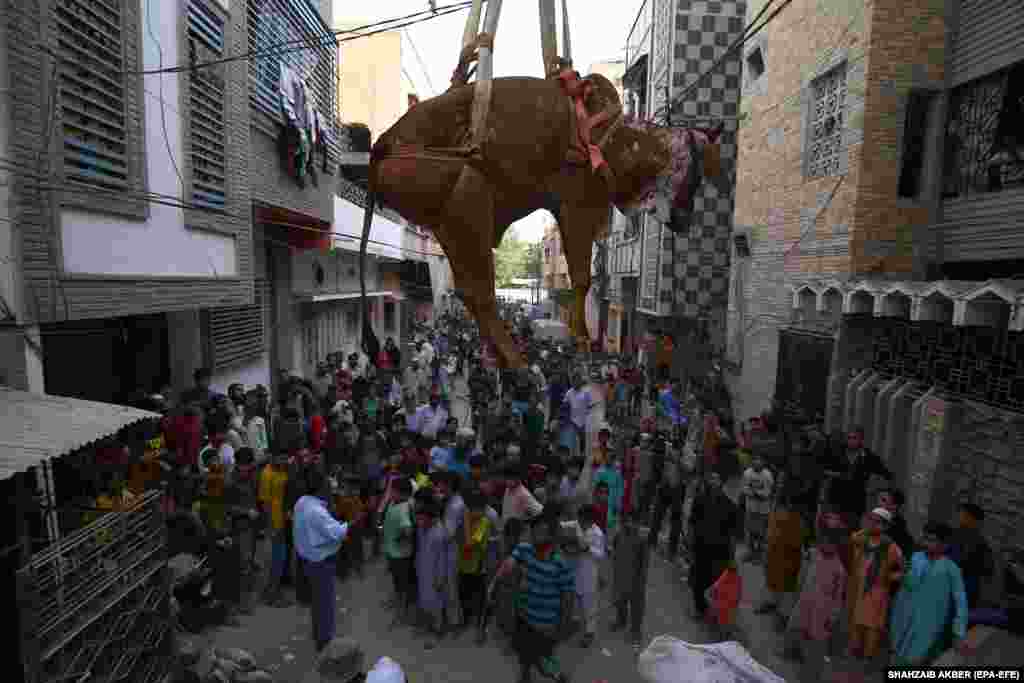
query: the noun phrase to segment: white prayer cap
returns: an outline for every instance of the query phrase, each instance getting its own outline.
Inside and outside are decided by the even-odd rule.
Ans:
[[[892,519],[892,516],[890,512],[884,508],[880,507],[873,509],[871,514],[881,519],[887,523],[891,523]]]

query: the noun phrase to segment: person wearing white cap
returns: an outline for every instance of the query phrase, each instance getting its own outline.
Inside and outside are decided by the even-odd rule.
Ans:
[[[891,512],[879,506],[866,515],[864,529],[854,534],[850,540],[850,569],[847,602],[850,622],[849,655],[870,660],[874,659],[880,651],[888,625],[889,607],[892,590],[899,585],[904,573],[904,558],[899,546],[884,533],[892,519]]]

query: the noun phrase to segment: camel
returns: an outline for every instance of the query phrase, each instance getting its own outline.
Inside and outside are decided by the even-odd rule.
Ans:
[[[412,223],[431,229],[451,264],[455,288],[464,293],[464,303],[494,347],[504,368],[524,368],[525,362],[497,313],[493,251],[510,224],[539,209],[547,209],[557,220],[574,293],[570,330],[579,344],[590,347],[585,318],[585,299],[591,285],[591,245],[609,229],[612,205],[629,215],[651,197],[658,180],[674,172],[670,134],[667,130],[624,120],[617,90],[607,78],[595,74],[583,79],[567,68],[553,78],[501,77],[486,81],[489,104],[481,126],[472,125],[479,115],[473,111],[476,90],[481,84],[456,81],[445,93],[416,105],[378,139],[370,154],[369,189],[360,254],[364,321],[368,320],[363,263],[375,202],[389,206]],[[379,344],[369,324],[363,324],[364,345],[372,359]],[[715,135],[701,137],[702,144],[694,150],[708,155],[717,144]],[[689,161],[700,160],[699,154],[690,154]]]

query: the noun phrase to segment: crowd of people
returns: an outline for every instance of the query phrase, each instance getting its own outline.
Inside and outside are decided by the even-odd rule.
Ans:
[[[768,596],[756,612],[777,614],[804,662],[806,680],[820,680],[828,657],[838,654],[841,633],[850,657],[873,661],[887,651],[897,663],[921,664],[949,645],[951,635],[963,644],[969,609],[978,605],[978,586],[991,571],[991,553],[977,529],[985,513],[973,504],[964,505],[958,529],[930,522],[919,539],[911,538],[902,515],[903,493],[885,484],[890,472],[854,429],[843,444],[826,438],[819,429],[797,430],[766,414],[733,428],[730,414],[718,407],[710,381],[672,379],[668,366],[647,368],[623,357],[595,358],[554,342],[533,339],[527,317],[512,307],[503,313],[528,361],[528,371],[497,371],[488,348],[463,310],[445,314],[404,355],[392,338],[373,362],[360,353],[327,358],[311,379],[283,373],[274,391],[233,385],[223,397],[209,390],[210,372],[197,370],[194,386],[172,403],[163,395],[151,407],[165,411],[163,452],[149,485],[164,487],[174,552],[212,556],[217,597],[235,612],[247,610],[246,592],[261,592],[264,603],[281,608],[295,599],[310,606],[318,652],[335,637],[335,582],[376,569],[369,556],[384,558],[394,590],[384,603],[396,625],[414,626],[433,649],[450,633],[471,630],[480,644],[497,635],[518,656],[522,681],[536,671],[555,680],[563,676],[554,648],[578,632],[580,647],[592,647],[601,633],[601,596],[608,585],[615,614],[610,630],[626,629],[636,650],[643,644],[648,566],[653,552],[678,565],[692,589],[693,617],[710,626],[716,638],[741,639],[735,616],[741,590],[737,562],[763,563]],[[607,419],[591,434],[592,416],[600,402]],[[769,434],[792,447],[762,450]],[[260,562],[261,540],[269,544],[268,562]],[[114,496],[123,482],[111,480],[105,493]],[[739,481],[739,497],[724,484]]]

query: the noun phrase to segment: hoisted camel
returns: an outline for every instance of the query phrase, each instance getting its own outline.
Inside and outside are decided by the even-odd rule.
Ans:
[[[591,284],[592,243],[608,230],[611,205],[627,213],[649,198],[659,177],[672,172],[673,159],[667,130],[625,121],[616,88],[600,74],[581,79],[569,66],[567,25],[565,59],[554,56],[554,0],[541,0],[542,48],[548,78],[516,77],[491,78],[491,51],[501,0],[489,0],[482,33],[477,34],[482,0],[476,0],[467,22],[463,47],[451,87],[440,96],[421,102],[378,138],[370,154],[369,190],[360,251],[360,275],[363,298],[363,344],[372,359],[379,344],[369,324],[368,302],[365,296],[365,252],[376,201],[389,206],[411,222],[432,230],[450,262],[456,286],[484,336],[492,341],[504,366],[518,369],[526,365],[497,313],[493,251],[510,224],[541,208],[549,210],[557,220],[575,296],[570,328],[578,343],[590,345],[585,320],[585,300]],[[697,163],[716,146],[717,133],[693,137],[688,163]],[[477,80],[467,83],[475,59]]]

